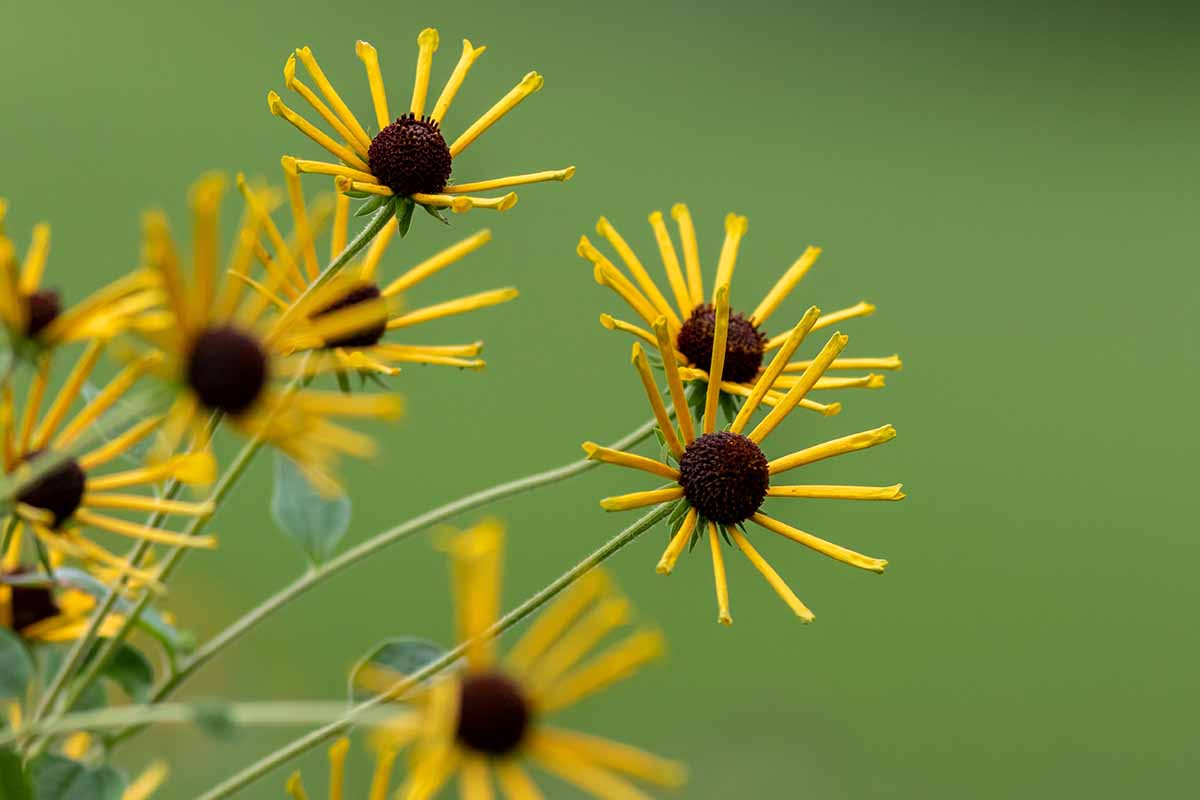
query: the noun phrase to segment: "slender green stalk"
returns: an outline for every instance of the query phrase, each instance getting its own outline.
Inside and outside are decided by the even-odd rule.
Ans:
[[[510,611],[474,640],[463,643],[396,684],[392,689],[354,707],[340,719],[315,730],[268,755],[202,795],[198,800],[220,800],[244,788],[278,766],[341,734],[361,720],[363,716],[400,697],[424,680],[443,671],[464,655],[469,645],[495,638],[525,619],[581,577],[640,536],[669,514],[672,504],[666,503],[653,509],[547,586]]]
[[[459,514],[492,502],[574,477],[598,465],[596,461],[582,459],[560,467],[520,478],[476,492],[426,512],[378,534],[322,565],[308,571],[223,630],[182,663],[177,671],[153,692],[150,702],[160,702],[168,697],[195,672],[224,649],[265,619],[304,593],[352,566],[363,561],[388,547]],[[625,450],[650,437],[657,423],[652,419],[609,446],[613,449]],[[136,734],[143,726],[120,732],[113,739],[114,743]]]

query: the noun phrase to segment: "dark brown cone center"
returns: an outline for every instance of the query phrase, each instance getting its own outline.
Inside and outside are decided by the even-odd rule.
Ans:
[[[452,168],[452,156],[436,121],[426,118],[417,119],[411,113],[399,118],[376,135],[368,148],[368,163],[373,175],[397,196],[408,196],[419,193],[436,194],[443,192],[450,177]]]
[[[480,753],[498,757],[512,753],[523,741],[531,719],[531,711],[527,700],[519,686],[503,675],[488,672],[470,675],[462,680],[456,737],[463,746]]]
[[[381,340],[387,329],[387,320],[382,315],[379,321],[361,329],[344,334],[326,341],[326,348],[360,348],[373,346]],[[376,284],[360,284],[350,290],[339,299],[313,312],[311,316],[314,319],[364,303],[379,300],[383,295]]]
[[[679,462],[680,484],[689,503],[706,519],[724,525],[731,525],[743,522],[757,512],[765,498],[769,487],[769,473],[768,462],[758,445],[745,436],[729,432],[720,431],[700,436],[687,446]]]
[[[722,375],[723,380],[736,383],[748,383],[754,380],[762,364],[766,341],[766,337],[741,313],[731,312],[726,344],[725,358]],[[676,345],[693,366],[706,370],[710,369],[716,326],[715,308],[711,305],[702,305],[696,307],[683,325],[678,335]]]
[[[267,355],[255,337],[233,327],[216,327],[202,331],[194,341],[188,358],[186,379],[188,384],[206,408],[237,416],[252,407],[264,390],[269,376]]]
[[[70,519],[80,506],[85,491],[86,475],[75,459],[68,459],[25,489],[16,499],[29,506],[49,512],[53,515],[52,527],[57,528]],[[45,450],[34,450],[21,459],[25,463],[33,463]]]

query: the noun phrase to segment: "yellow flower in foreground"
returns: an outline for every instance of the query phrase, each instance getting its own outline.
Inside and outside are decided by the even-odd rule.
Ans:
[[[96,601],[89,593],[69,588],[59,589],[49,584],[23,585],[0,583],[0,627],[10,629],[27,641],[51,643],[72,641],[81,635],[88,626]],[[22,559],[22,543],[20,537],[14,537],[2,560],[2,573],[7,578],[32,575],[37,569]],[[124,625],[124,616],[112,613],[105,620],[99,632],[102,637],[111,636]],[[56,554],[51,556],[51,564],[57,569],[62,557]]]
[[[597,798],[644,798],[627,777],[666,787],[679,786],[684,780],[684,767],[626,745],[549,726],[543,717],[572,705],[622,679],[661,654],[664,644],[658,631],[637,630],[599,656],[587,656],[605,637],[630,621],[631,604],[614,589],[606,573],[596,570],[580,579],[542,613],[504,660],[498,657],[494,641],[478,642],[468,649],[463,673],[443,678],[420,690],[412,710],[376,734],[380,754],[369,800],[383,800],[388,794],[393,764],[402,748],[412,745],[408,775],[396,797],[408,800],[430,798],[457,774],[461,796],[467,800],[490,800],[495,779],[509,800],[543,797],[522,763],[525,758]],[[473,641],[499,618],[502,528],[487,521],[449,541],[460,639]],[[394,686],[400,675],[365,669],[362,682],[382,691]],[[331,750],[336,783],[329,797],[340,800],[341,763],[347,746],[343,741]],[[288,784],[294,798],[306,797],[297,775]]]
[[[99,474],[105,467],[149,437],[163,422],[162,415],[148,415],[115,436],[54,467],[18,495],[11,514],[17,519],[4,519],[4,524],[17,523],[16,538],[26,525],[52,552],[116,570],[146,584],[154,580],[83,534],[88,529],[164,544],[211,548],[216,542],[210,537],[185,537],[116,516],[111,512],[162,512],[172,515],[193,516],[211,513],[211,505],[162,499],[146,494],[128,493],[135,488],[149,489],[170,477],[189,483],[207,483],[214,479],[215,467],[208,452],[172,456],[153,465]],[[16,417],[11,389],[7,386],[0,395],[0,436],[4,474],[17,479],[42,455],[71,451],[95,438],[95,428],[141,376],[159,363],[157,355],[147,355],[127,365],[73,417],[70,413],[103,350],[104,344],[96,340],[87,347],[43,414],[41,408],[48,388],[51,360],[48,354],[40,358],[19,421]]]
[[[481,207],[505,211],[517,202],[514,192],[496,198],[475,197],[475,193],[546,181],[571,179],[575,167],[459,184],[449,184],[454,160],[525,98],[542,88],[543,77],[531,71],[510,91],[447,146],[440,126],[475,60],[486,50],[464,40],[461,58],[427,116],[426,105],[433,56],[440,42],[436,29],[424,29],[417,38],[419,48],[413,94],[404,115],[392,118],[376,50],[370,43],[358,41],[355,51],[365,67],[373,102],[377,132],[372,137],[337,93],[308,47],[297,49],[287,61],[284,72],[286,86],[300,95],[335,133],[332,137],[284,104],[276,92],[268,93],[269,108],[329,152],[337,162],[296,160],[299,172],[336,176],[340,190],[387,197],[402,196],[429,208],[450,208],[457,213]],[[296,77],[296,61],[303,63],[316,87],[316,91]]]
[[[128,326],[143,324],[141,314],[160,302],[160,294],[154,290],[154,275],[144,271],[138,271],[107,286],[76,305],[64,310],[59,292],[42,284],[50,246],[50,225],[43,223],[34,226],[31,243],[22,262],[18,263],[16,248],[5,234],[6,201],[0,197],[0,319],[12,343],[30,342],[42,349],[80,340],[110,337]]]
[[[372,439],[329,421],[331,416],[394,418],[401,412],[400,398],[389,395],[349,395],[283,387],[280,381],[297,377],[301,362],[287,358],[305,347],[300,338],[339,337],[381,320],[386,312],[382,303],[366,303],[322,317],[319,322],[307,323],[305,312],[340,290],[337,280],[322,288],[332,294],[311,293],[307,303],[294,304],[282,314],[270,315],[270,301],[260,293],[245,292],[263,218],[252,205],[246,214],[228,268],[232,278],[217,286],[219,206],[226,182],[216,173],[203,178],[192,188],[194,269],[190,286],[186,281],[164,214],[152,211],[145,218],[145,261],[161,275],[172,325],[148,337],[161,356],[154,370],[181,389],[165,421],[162,450],[173,451],[188,429],[199,439],[208,416],[219,411],[247,436],[257,436],[288,454],[320,489],[333,493],[338,489],[329,473],[341,454],[365,457],[375,452]],[[278,288],[273,283],[265,288],[271,293]]]
[[[890,425],[827,442],[769,461],[761,449],[762,442],[804,398],[839,355],[848,338],[835,333],[778,403],[748,434],[743,433],[752,416],[800,343],[816,324],[820,313],[813,307],[784,339],[771,363],[758,378],[728,430],[715,430],[726,341],[730,329],[727,287],[716,291],[714,346],[709,372],[715,379],[707,385],[701,431],[697,435],[685,401],[679,370],[671,359],[665,360],[669,391],[680,413],[678,432],[670,420],[640,343],[633,344],[633,360],[675,465],[586,442],[583,446],[591,459],[645,471],[672,482],[668,487],[603,499],[600,505],[611,512],[682,500],[687,514],[672,517],[679,522],[656,570],[669,575],[683,550],[693,538],[707,536],[710,545],[721,624],[731,624],[725,568],[720,539],[724,537],[741,551],[796,614],[808,623],[814,616],[749,542],[741,526],[748,521],[851,566],[882,573],[888,562],[855,553],[786,524],[763,513],[759,508],[767,497],[891,500],[903,499],[902,486],[775,485],[773,479],[787,471],[831,457],[868,448],[892,440],[896,431]],[[661,318],[654,327],[663,328]]]
[[[331,369],[397,375],[396,363],[438,364],[479,370],[485,363],[479,356],[483,342],[445,345],[400,344],[383,340],[390,331],[406,330],[435,320],[508,302],[518,296],[517,289],[506,286],[412,310],[397,309],[361,328],[307,342],[317,350],[308,361],[308,370],[313,373]],[[257,248],[258,258],[266,270],[268,282],[279,288],[273,293],[257,282],[253,286],[276,307],[287,311],[317,279],[321,271],[314,240],[326,217],[319,203],[309,212],[299,181],[295,159],[284,156],[283,163],[295,230],[286,240],[270,218],[268,210],[242,181],[242,188],[252,212],[258,215],[272,249]],[[397,233],[398,221],[392,218],[373,241],[360,261],[343,268],[338,292],[322,291],[320,303],[310,302],[308,320],[319,322],[333,313],[383,300],[392,308],[398,307],[404,293],[490,242],[490,231],[484,230],[445,249],[408,270],[381,288],[377,276],[380,261]],[[342,251],[348,238],[349,198],[339,194],[334,211],[331,236],[331,259]],[[298,335],[302,336],[303,320],[297,320]]]
[[[725,224],[726,234],[717,264],[712,297],[706,299],[694,226],[687,207],[677,203],[670,212],[678,225],[683,257],[682,263],[660,211],[649,215],[675,306],[666,298],[635,253],[607,219],[600,218],[596,231],[610,243],[634,278],[632,282],[583,235],[576,252],[594,265],[594,279],[620,296],[648,326],[663,316],[665,330],[656,335],[642,327],[604,313],[600,321],[606,328],[631,333],[658,349],[664,360],[675,357],[683,381],[708,381],[716,325],[714,304],[717,288],[730,285],[742,239],[748,228],[747,218],[729,213]],[[761,329],[815,263],[822,249],[810,246],[749,314],[730,313],[721,390],[732,395],[748,396],[763,371],[764,355],[778,349],[788,337],[787,331],[770,338]],[[799,374],[812,363],[807,359],[788,363],[772,382],[764,401],[771,405],[800,380]],[[833,370],[898,370],[903,366],[898,354],[886,357],[837,359],[828,367]],[[823,377],[812,389],[883,388],[884,376],[872,373],[850,377]],[[820,316],[812,328],[817,330],[875,312],[875,306],[864,301],[853,306]],[[806,398],[800,406],[829,415],[840,411],[840,403],[825,404]]]

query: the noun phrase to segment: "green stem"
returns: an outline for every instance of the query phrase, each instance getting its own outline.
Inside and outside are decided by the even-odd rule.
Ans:
[[[529,616],[581,577],[640,536],[669,514],[672,504],[667,503],[654,508],[631,526],[622,531],[553,582],[510,611],[474,640],[463,643],[401,681],[390,690],[354,707],[341,718],[311,732],[268,755],[202,795],[198,800],[220,800],[244,788],[276,767],[345,732],[366,714],[398,698],[421,682],[444,670],[464,655],[468,646],[497,637]]]
[[[156,689],[150,698],[151,703],[162,701],[168,697],[198,669],[269,616],[306,592],[348,568],[374,555],[383,549],[464,512],[492,502],[574,477],[598,465],[596,461],[582,459],[563,466],[494,486],[471,494],[424,513],[376,535],[328,562],[308,571],[223,630],[181,664],[179,670]],[[657,424],[652,418],[626,436],[610,445],[610,449],[625,450],[634,446],[650,436]],[[112,742],[119,742],[139,732],[142,726],[117,733]]]

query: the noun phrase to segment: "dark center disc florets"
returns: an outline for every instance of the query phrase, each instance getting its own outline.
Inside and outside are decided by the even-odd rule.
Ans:
[[[47,586],[32,586],[12,585],[10,606],[11,610],[11,629],[19,632],[35,624],[58,615],[61,611],[56,604],[53,591]],[[21,567],[3,573],[7,576],[16,576],[28,574],[33,571],[28,568]]]
[[[519,686],[505,676],[495,673],[480,673],[465,677],[462,682],[456,736],[460,744],[474,751],[492,756],[504,756],[514,751],[523,741],[531,720],[531,712],[527,699]]]
[[[234,415],[244,412],[251,408],[266,386],[268,375],[268,362],[267,355],[255,337],[231,326],[205,329],[194,340],[187,364],[187,382],[205,407]]]
[[[53,515],[52,527],[57,528],[71,517],[79,508],[85,491],[86,475],[75,459],[68,459],[50,472],[44,475],[22,492],[17,499],[26,505],[49,512]],[[33,463],[44,450],[36,450],[31,452],[21,460],[26,463]]]
[[[61,313],[61,300],[58,291],[46,289],[38,291],[26,296],[27,315],[26,335],[31,338],[36,337],[50,325]]]
[[[729,525],[741,523],[757,512],[766,496],[769,485],[768,462],[758,445],[744,435],[721,431],[702,435],[687,446],[679,462],[679,484],[683,487],[686,499],[702,517],[720,524]]]
[[[753,382],[761,366],[766,342],[766,338],[742,313],[730,312],[723,373],[723,380],[738,383]],[[677,347],[695,367],[708,370],[711,362],[716,322],[715,308],[711,305],[696,306],[682,327],[677,338]]]
[[[452,156],[440,130],[438,122],[426,117],[418,119],[410,113],[399,118],[376,135],[369,146],[368,161],[372,174],[398,196],[408,196],[416,193],[437,194],[443,191],[450,177],[452,168]]]
[[[369,347],[378,343],[386,332],[387,318],[382,313],[379,321],[361,329],[327,340],[325,347],[330,348],[344,347],[355,348]],[[376,284],[365,283],[354,287],[339,299],[312,313],[311,318],[315,319],[363,303],[379,300],[383,295]]]

